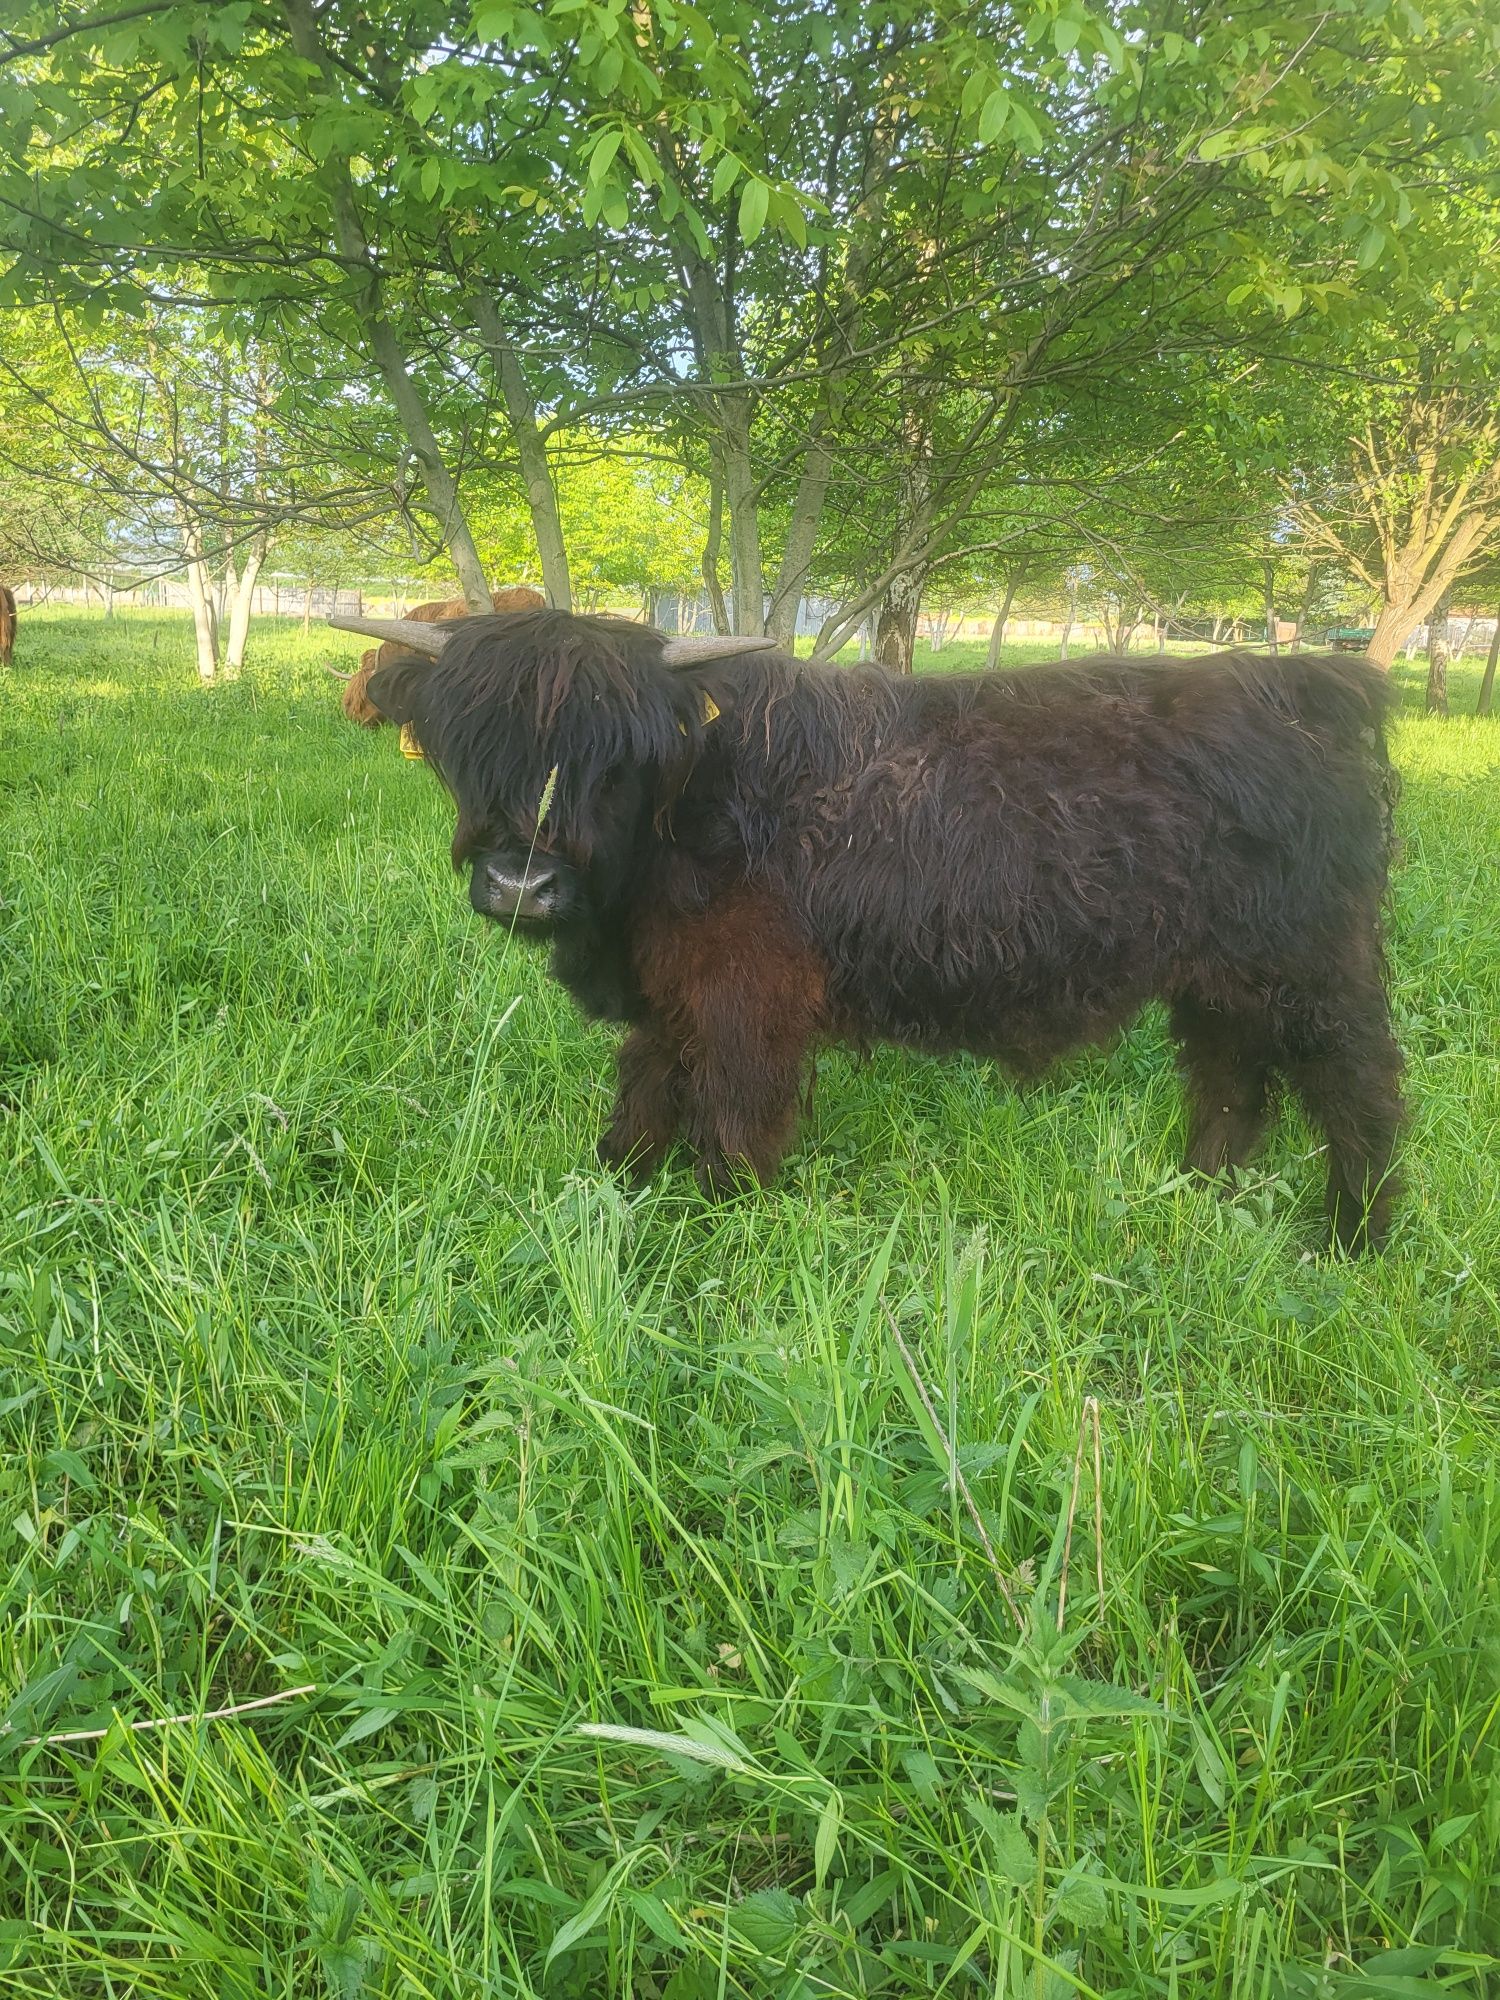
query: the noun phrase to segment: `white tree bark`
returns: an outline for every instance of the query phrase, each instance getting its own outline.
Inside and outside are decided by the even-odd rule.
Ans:
[[[203,554],[201,531],[196,525],[189,525],[184,534],[184,543],[187,556],[186,577],[194,622],[197,667],[200,683],[210,683],[216,679],[218,666],[218,628],[212,580]]]
[[[264,560],[264,550],[253,545],[247,552],[238,575],[233,584],[230,598],[225,662],[228,673],[238,674],[243,668],[247,645],[255,588]]]

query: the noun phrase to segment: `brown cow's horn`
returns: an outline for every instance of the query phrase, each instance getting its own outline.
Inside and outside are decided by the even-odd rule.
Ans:
[[[411,619],[380,619],[332,615],[326,621],[331,627],[395,644],[435,659],[440,655],[450,636],[442,627]]]
[[[663,648],[662,659],[664,664],[675,667],[700,664],[749,652],[768,650],[775,643],[767,637],[716,635],[712,636],[690,636],[667,640]]]
[[[355,677],[353,672],[345,673],[338,669],[330,662],[323,662],[324,670],[334,677],[344,682],[350,681]]]

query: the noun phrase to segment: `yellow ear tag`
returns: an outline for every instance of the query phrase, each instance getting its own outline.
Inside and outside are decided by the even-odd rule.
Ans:
[[[405,758],[417,761],[425,761],[425,757],[408,721],[400,726],[400,750]]]
[[[706,693],[700,693],[701,721],[705,728],[720,718],[721,711],[717,705]],[[687,735],[685,725],[679,724],[680,733]]]

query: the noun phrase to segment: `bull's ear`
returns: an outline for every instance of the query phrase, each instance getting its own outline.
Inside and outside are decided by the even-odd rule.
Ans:
[[[431,672],[431,662],[424,659],[404,658],[377,669],[369,678],[365,692],[370,703],[391,723],[404,724],[412,721],[417,690]]]

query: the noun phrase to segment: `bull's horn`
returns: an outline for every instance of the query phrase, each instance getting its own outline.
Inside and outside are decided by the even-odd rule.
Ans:
[[[434,658],[440,655],[451,634],[439,626],[412,619],[381,619],[332,615],[325,620],[331,627],[399,645],[409,650]]]
[[[662,663],[675,667],[700,664],[749,652],[765,651],[775,644],[768,637],[716,636],[692,636],[670,639],[663,646]]]
[[[338,669],[330,662],[323,662],[324,670],[334,677],[344,682],[350,681],[355,677],[353,672],[345,673]]]

